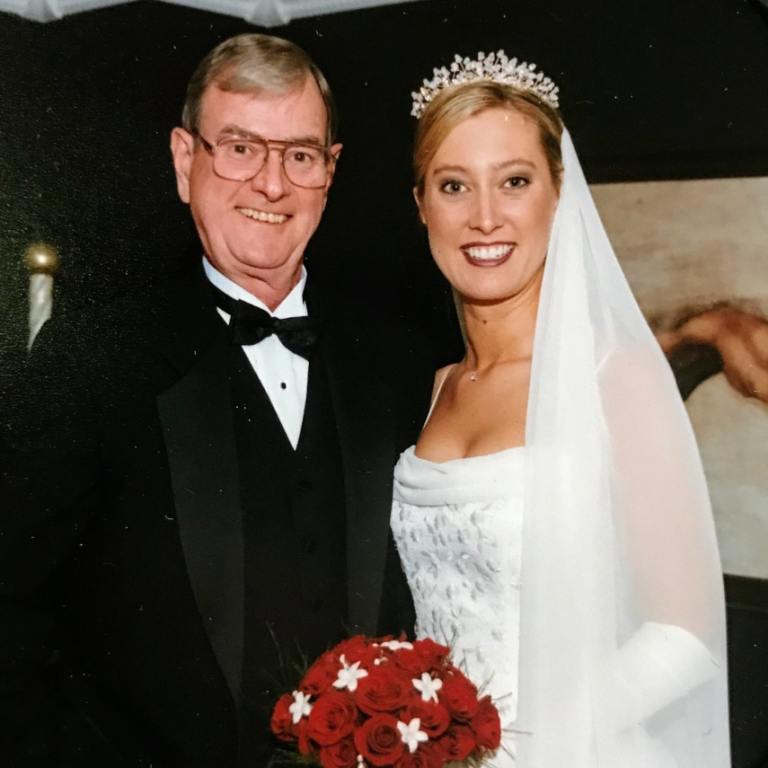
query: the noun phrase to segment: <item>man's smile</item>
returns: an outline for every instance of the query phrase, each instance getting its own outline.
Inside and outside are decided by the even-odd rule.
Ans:
[[[291,216],[284,214],[262,211],[254,208],[236,207],[236,210],[243,215],[254,220],[265,223],[274,224],[281,224],[288,220]]]

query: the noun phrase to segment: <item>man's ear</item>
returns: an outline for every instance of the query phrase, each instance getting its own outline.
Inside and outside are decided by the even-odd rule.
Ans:
[[[422,223],[426,226],[427,222],[424,214],[423,205],[423,198],[420,190],[418,186],[414,186],[412,191],[419,213],[419,217]]]
[[[194,151],[194,137],[183,128],[176,127],[171,131],[170,145],[176,177],[177,189],[180,199],[185,203],[190,203],[189,182]]]
[[[325,189],[326,194],[327,193],[332,183],[335,174],[336,166],[340,156],[343,146],[341,143],[335,143],[328,149],[334,159],[331,165],[329,174]]]

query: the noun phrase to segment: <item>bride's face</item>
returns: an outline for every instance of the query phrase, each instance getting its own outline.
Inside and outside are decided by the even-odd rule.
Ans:
[[[421,217],[428,230],[431,251],[440,270],[465,301],[494,302],[509,299],[535,284],[544,264],[558,193],[534,122],[512,109],[493,108],[468,118],[454,128],[439,147],[426,172],[423,195],[416,195]]]

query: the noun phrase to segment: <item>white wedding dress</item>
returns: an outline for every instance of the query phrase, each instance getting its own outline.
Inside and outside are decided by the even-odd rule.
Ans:
[[[402,453],[395,468],[391,527],[413,598],[416,615],[416,637],[429,637],[452,648],[452,658],[484,694],[489,694],[500,711],[503,746],[483,764],[484,768],[516,768],[515,721],[517,713],[524,485],[526,449],[518,447],[486,455],[436,462],[417,457],[413,446]],[[632,697],[637,711],[627,718],[638,722],[712,676],[712,659],[697,639],[680,628],[648,623],[615,659],[620,679],[629,680],[637,695]],[[679,763],[640,726],[635,725],[622,732],[622,765],[661,768],[678,768]],[[651,659],[663,660],[662,669],[674,669],[674,675],[660,674]]]
[[[514,723],[517,716],[520,613],[525,448],[512,448],[491,454],[439,462],[418,458],[412,446],[402,453],[395,468],[391,527],[413,598],[416,615],[416,637],[429,637],[452,648],[452,659],[484,693],[490,695],[500,712],[502,728],[502,747],[482,765],[486,768],[516,768]],[[680,628],[649,624],[626,648],[616,667],[622,678],[633,682],[642,715],[661,708],[711,675],[711,658],[696,639]],[[659,768],[676,768],[679,764],[638,725],[626,730],[622,739],[623,765]],[[660,674],[648,660],[654,658],[666,660],[663,666],[675,669],[672,678]]]
[[[391,527],[414,602],[417,637],[429,637],[452,648],[452,658],[483,693],[491,696],[500,713],[503,743],[494,756],[483,763],[484,768],[516,768],[515,722],[518,712],[522,551],[526,468],[526,448],[516,447],[489,454],[438,462],[417,457],[414,445],[402,453],[395,467]],[[677,762],[639,723],[712,676],[712,658],[698,640],[679,627],[649,622],[622,649],[606,669],[606,684],[629,684],[632,696],[622,690],[614,702],[632,701],[626,716],[616,708],[619,720],[625,719],[618,753],[624,768],[676,768],[688,763]],[[432,407],[439,397],[446,375],[438,388]]]
[[[417,457],[412,446],[402,454],[395,468],[392,529],[415,604],[417,636],[443,642],[453,649],[453,659],[483,692],[491,695],[500,712],[502,724],[502,747],[486,765],[496,768],[507,768],[515,764],[512,726],[517,711],[521,544],[523,513],[524,448],[514,448],[491,454],[436,463]]]

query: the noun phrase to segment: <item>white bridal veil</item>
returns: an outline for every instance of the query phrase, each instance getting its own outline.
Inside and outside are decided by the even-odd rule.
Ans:
[[[537,320],[527,422],[527,477],[522,570],[519,716],[515,725],[519,768],[727,768],[730,764],[727,701],[724,600],[721,570],[706,485],[693,433],[668,365],[627,285],[595,207],[567,130],[562,137],[564,177],[549,248]]]

